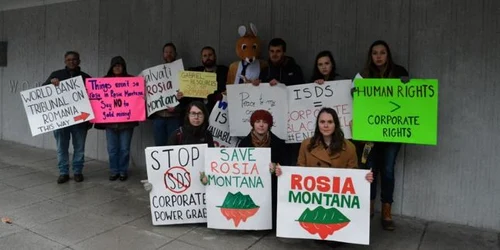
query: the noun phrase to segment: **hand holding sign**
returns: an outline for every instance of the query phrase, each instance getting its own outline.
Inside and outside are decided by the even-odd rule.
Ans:
[[[27,90],[20,92],[23,104],[27,115],[31,130],[33,136],[84,122],[94,118],[94,114],[89,101],[89,97],[85,89],[82,77],[79,76],[62,81],[56,79],[52,79],[53,84],[47,85],[32,89]]]

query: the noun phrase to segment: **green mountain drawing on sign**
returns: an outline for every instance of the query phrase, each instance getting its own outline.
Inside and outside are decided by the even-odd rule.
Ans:
[[[333,207],[328,209],[320,206],[312,210],[308,208],[305,210],[297,221],[302,222],[314,223],[325,224],[333,224],[349,222],[351,221],[337,209]]]
[[[351,222],[348,218],[337,209],[332,207],[333,208],[326,209],[320,206],[312,210],[308,208],[305,210],[297,221],[298,221],[301,227],[313,235],[318,234],[322,240],[326,239],[329,235],[333,235],[335,231],[337,231],[347,226]]]
[[[260,206],[257,206],[249,195],[243,195],[240,191],[235,194],[229,192],[226,197],[222,205],[223,206],[216,206],[222,208],[243,209],[248,209],[257,208]]]

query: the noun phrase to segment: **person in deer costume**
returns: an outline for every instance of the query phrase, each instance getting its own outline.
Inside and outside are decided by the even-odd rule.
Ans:
[[[240,36],[236,43],[236,54],[241,59],[230,64],[230,65],[227,77],[227,84],[231,84],[250,83],[254,80],[259,78],[261,69],[267,66],[267,62],[259,59],[260,53],[260,40],[257,34],[257,30],[254,24],[250,23],[250,27],[249,31],[244,25],[239,26],[238,32]]]

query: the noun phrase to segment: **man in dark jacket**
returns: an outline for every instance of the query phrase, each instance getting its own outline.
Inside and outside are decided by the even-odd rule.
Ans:
[[[210,114],[217,101],[222,99],[222,94],[226,89],[226,82],[228,70],[229,70],[227,66],[221,65],[216,65],[216,56],[215,49],[209,46],[207,46],[201,49],[201,57],[202,65],[200,66],[189,68],[188,71],[209,72],[216,73],[217,89],[215,92],[207,96],[207,101],[206,106],[209,113]],[[180,113],[181,117],[185,116],[186,111],[186,107],[193,101],[197,100],[198,101],[204,102],[203,98],[184,97],[179,100],[180,104],[179,104],[177,109]]]
[[[88,129],[90,128],[90,122],[84,122],[53,131],[56,142],[58,158],[58,164],[60,175],[57,181],[59,184],[67,182],[69,179],[69,155],[68,151],[70,139],[71,137],[73,141],[74,156],[73,154],[73,167],[74,179],[76,182],[80,182],[84,180],[82,172],[84,163],[85,143]],[[83,80],[92,77],[81,70],[79,66],[80,62],[80,57],[78,52],[73,51],[69,51],[64,54],[66,68],[52,72],[48,78],[43,84],[44,85],[52,84],[58,86],[59,82],[73,77],[82,76]]]
[[[287,86],[296,85],[305,83],[302,70],[292,57],[286,56],[286,42],[280,38],[274,38],[269,43],[268,47],[269,55],[268,64],[269,66],[261,70],[259,80],[252,82],[256,86],[260,84],[260,82],[267,82],[272,86],[281,83],[285,84]],[[300,147],[300,143],[291,143],[285,145],[290,158],[290,162],[292,165],[296,164]]]
[[[260,82],[267,82],[271,85],[275,85],[278,83],[282,83],[288,86],[293,85],[300,84],[304,83],[303,73],[300,66],[297,64],[293,58],[285,55],[286,51],[286,43],[283,39],[279,38],[274,38],[269,42],[268,49],[269,53],[268,66],[261,70],[259,78]]]

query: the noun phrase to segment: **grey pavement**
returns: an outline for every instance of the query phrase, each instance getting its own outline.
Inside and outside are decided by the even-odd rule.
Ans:
[[[106,162],[87,159],[84,171],[85,181],[79,184],[72,180],[64,184],[57,184],[56,151],[45,150],[0,140],[0,217],[12,218],[13,224],[0,223],[0,249],[173,249],[177,250],[188,249],[325,249],[333,247],[310,240],[293,240],[276,238],[272,232],[212,230],[206,228],[206,224],[179,225],[173,226],[152,226],[147,193],[139,181],[147,177],[145,169],[131,165],[130,179],[124,182],[108,180],[108,167]],[[464,226],[425,221],[412,218],[395,216],[397,231],[391,232],[383,231],[378,222],[380,218],[378,214],[372,220],[371,227],[370,246],[344,244],[333,248],[338,249],[500,249],[500,232],[483,230]]]

